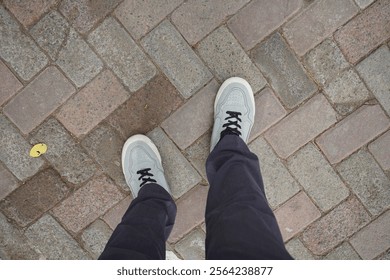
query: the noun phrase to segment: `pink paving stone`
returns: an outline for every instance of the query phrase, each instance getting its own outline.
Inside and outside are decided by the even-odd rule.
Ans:
[[[301,192],[289,200],[283,205],[275,211],[275,215],[279,225],[284,241],[288,240],[306,227],[311,223],[321,216],[320,212],[304,192]]]
[[[388,131],[373,142],[368,146],[368,147],[370,151],[381,166],[385,171],[389,170],[390,172],[390,131]]]
[[[42,122],[74,93],[75,89],[72,85],[56,67],[53,66],[49,67],[27,86],[14,97],[4,108],[4,112],[16,125],[23,133],[27,134],[30,132]]]
[[[327,131],[319,137],[316,141],[319,146],[331,164],[339,162],[351,154],[383,132],[387,130],[390,126],[390,121],[379,105],[365,105],[344,119],[335,126]]]
[[[298,11],[302,5],[302,0],[275,0],[271,1],[265,0],[254,0],[239,12],[229,21],[228,25],[230,29],[246,50],[253,48],[257,43],[261,41],[279,27]]]
[[[195,227],[201,224],[204,220],[205,210],[208,191],[208,187],[200,185],[198,185],[191,190],[177,202],[177,214],[175,224],[168,240],[169,243],[174,243],[181,239],[185,235],[189,232]]]
[[[351,244],[358,253],[363,259],[372,259],[376,257],[390,248],[390,212],[389,210],[377,219],[357,233],[351,240]]]
[[[357,14],[359,10],[352,0],[317,0],[305,10],[291,21],[284,27],[284,34],[293,49],[301,56],[311,49],[335,31],[339,27],[345,23],[355,15]]]
[[[218,88],[218,84],[214,79],[194,96],[184,105],[162,123],[162,127],[175,143],[183,150],[189,146],[197,139],[201,136],[213,125],[214,102]]]
[[[86,185],[79,189],[66,199],[60,205],[53,209],[53,213],[56,218],[73,233],[77,233],[106,212],[109,209],[123,198],[125,196],[119,191],[118,187],[113,184],[111,180],[104,176],[89,181]]]
[[[386,0],[379,0],[365,10],[358,16],[352,20],[343,27],[335,34],[335,38],[344,54],[349,62],[355,63],[390,37],[390,1]]]
[[[57,115],[58,120],[71,132],[78,137],[85,135],[110,114],[130,96],[115,76],[108,70],[106,70],[97,77],[89,84],[79,92],[62,107]]]
[[[302,240],[306,247],[315,254],[320,255],[325,254],[342,242],[346,238],[350,236],[369,222],[370,217],[360,202],[356,198],[352,197],[338,206],[333,210],[319,220],[312,224],[303,234]]]
[[[336,114],[324,96],[319,94],[315,96],[300,108],[296,110],[266,132],[265,136],[275,150],[282,158],[286,158],[303,146],[329,127],[336,122]]]
[[[132,200],[131,196],[127,196],[126,198],[121,201],[116,205],[109,210],[102,218],[110,227],[111,229],[115,229],[116,227],[120,222],[123,216],[127,210]]]
[[[24,86],[19,82],[19,81],[7,67],[0,59],[0,106],[3,104],[11,97],[20,89]]]

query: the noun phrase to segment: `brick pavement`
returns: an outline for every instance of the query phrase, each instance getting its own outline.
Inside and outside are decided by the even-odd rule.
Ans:
[[[249,146],[260,159],[267,197],[279,223],[287,249],[296,259],[389,259],[390,241],[390,0],[242,0],[236,1],[208,0],[123,0],[79,1],[57,0],[11,1],[5,0],[0,3],[0,259],[96,259],[132,199],[121,172],[120,153],[125,139],[134,133],[145,133],[155,141],[161,152],[166,173],[178,206],[177,222],[167,243],[168,259],[204,259],[205,234],[204,215],[208,186],[204,165],[208,154],[214,96],[219,85],[227,78],[235,75],[246,78],[254,89],[257,115]],[[28,157],[29,148],[39,142],[48,144],[48,153],[38,158]]]

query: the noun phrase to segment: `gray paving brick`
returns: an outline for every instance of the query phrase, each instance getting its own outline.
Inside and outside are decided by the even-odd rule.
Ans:
[[[340,73],[349,66],[349,64],[344,57],[341,51],[333,40],[329,39],[325,39],[322,43],[312,50],[307,53],[304,58],[305,64],[307,65],[308,69],[314,76],[316,80],[322,84],[328,83],[336,77]]]
[[[0,200],[4,199],[6,196],[16,189],[19,185],[19,183],[17,179],[13,176],[11,172],[9,172],[0,162]]]
[[[263,138],[259,137],[249,145],[250,150],[258,156],[260,163],[260,167],[264,183],[267,199],[272,208],[274,208],[286,201],[297,193],[300,189],[298,183],[291,175],[280,159],[275,154]]]
[[[181,260],[175,253],[169,250],[167,250],[166,253],[166,260]]]
[[[309,143],[288,160],[288,167],[294,176],[304,188],[308,195],[312,197],[321,210],[325,212],[338,204],[348,196],[349,192],[343,182],[323,156],[315,147],[313,144]]]
[[[366,8],[368,6],[376,0],[355,0],[356,4],[358,4],[358,6],[362,9]]]
[[[174,144],[162,130],[161,128],[157,128],[147,134],[152,139],[159,150],[161,155],[166,178],[171,189],[173,198],[177,198],[181,196],[198,183],[200,182],[201,178],[197,172],[191,165]]]
[[[286,243],[286,248],[292,257],[297,260],[312,260],[315,258],[314,257],[310,252],[303,244],[298,238],[295,238]]]
[[[390,153],[387,151],[390,151],[390,131],[388,131],[373,142],[368,146],[368,147],[370,151],[381,166],[389,175],[390,173]]]
[[[373,93],[388,114],[390,115],[390,89],[389,85],[390,75],[390,52],[388,47],[384,46],[377,50],[364,60],[357,65],[356,69],[359,73],[369,88]]]
[[[87,251],[91,254],[94,259],[97,259],[103,251],[105,246],[111,235],[112,231],[104,222],[100,220],[96,220],[96,221],[89,226],[89,227],[84,230],[81,236],[81,240],[84,242],[84,246]]]
[[[73,238],[62,228],[60,224],[49,215],[44,215],[41,219],[27,229],[25,234],[38,249],[44,254],[47,259],[58,260],[68,260],[73,259],[77,260],[84,259],[90,259],[90,257],[84,252]]]
[[[205,258],[205,234],[202,230],[196,229],[189,234],[181,240],[175,245],[175,248],[183,258],[185,260],[204,260]]]
[[[216,30],[198,44],[197,49],[201,57],[215,74],[218,79],[222,82],[228,78],[234,76],[238,76],[246,79],[250,84],[254,92],[255,93],[265,86],[266,81],[260,71],[252,62],[238,42],[226,27],[222,26]]]
[[[88,40],[95,48],[115,74],[122,80],[129,89],[133,92],[139,89],[155,76],[156,72],[156,68],[137,45],[125,30],[114,18],[108,18],[96,29],[89,35]]]
[[[17,73],[23,80],[29,80],[46,66],[48,59],[44,53],[40,51],[37,45],[27,36],[21,32],[18,24],[14,21],[6,10],[0,5],[0,36],[1,40],[0,49],[0,57],[4,59]]]
[[[41,158],[33,158],[29,156],[29,152],[31,147],[28,143],[4,116],[0,114],[0,159],[16,177],[20,180],[24,180],[32,176],[37,173],[39,169],[43,166],[44,162]]]
[[[292,52],[288,48],[279,33],[275,33],[263,43],[256,47],[252,52],[252,59],[264,74],[270,81],[271,85],[275,90],[277,94],[281,97],[282,102],[289,108],[293,108],[301,103],[312,95],[317,91],[316,85],[307,76],[302,66]]]
[[[210,152],[211,130],[210,130],[200,138],[194,143],[185,150],[184,153],[185,156],[197,170],[202,176],[205,179],[207,179],[206,172],[206,168],[205,168],[207,157],[209,156]]]
[[[359,260],[361,259],[349,243],[345,242],[342,245],[336,248],[326,255],[323,259],[328,260]]]
[[[156,28],[145,37],[141,42],[143,46],[150,56],[155,60],[162,70],[183,96],[184,98],[188,98],[191,96],[207,83],[213,77],[209,71],[180,34],[169,21],[165,20]]]
[[[367,151],[361,150],[354,154],[340,164],[337,168],[340,174],[349,185],[372,215],[378,215],[387,209],[390,205],[390,181],[371,155]]]
[[[83,183],[91,177],[95,172],[96,166],[91,159],[72,138],[70,134],[61,126],[57,120],[51,118],[41,126],[39,130],[33,134],[31,143],[46,143],[48,147],[48,151],[44,155],[53,166],[68,182],[75,184]]]
[[[2,61],[0,59],[0,106],[2,105],[20,89],[23,87],[23,86],[14,75]]]

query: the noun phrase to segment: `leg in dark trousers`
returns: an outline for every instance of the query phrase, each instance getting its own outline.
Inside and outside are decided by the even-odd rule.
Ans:
[[[236,135],[226,135],[217,144],[208,158],[206,167],[210,188],[207,201],[206,214],[206,259],[292,259],[286,249],[275,217],[268,204],[265,194],[257,156],[250,152],[244,141]]]
[[[123,259],[132,260],[151,259],[160,260],[165,259],[165,251],[166,253],[165,243],[168,238],[173,226],[176,215],[176,206],[169,193],[162,187],[151,182],[150,184],[143,186],[139,192],[138,197],[133,200],[119,225],[115,229],[99,259]]]

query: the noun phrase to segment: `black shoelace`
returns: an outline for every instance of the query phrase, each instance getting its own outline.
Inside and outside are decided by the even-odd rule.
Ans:
[[[151,169],[152,168],[147,168],[145,169],[144,169],[137,171],[137,174],[140,174],[139,180],[142,180],[142,182],[140,186],[141,187],[147,183],[156,183],[156,180],[152,179],[151,177],[155,176],[153,174],[149,172]],[[148,176],[150,177],[145,177]]]
[[[227,134],[233,134],[239,136],[241,135],[241,132],[237,129],[241,129],[241,127],[238,122],[240,122],[242,121],[239,116],[243,115],[239,112],[229,111],[226,112],[229,116],[224,119],[228,121],[228,122],[223,125],[223,128],[225,128],[221,133],[221,137],[225,136]]]

